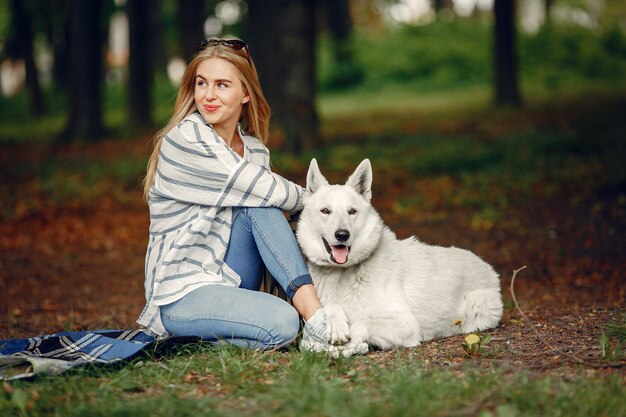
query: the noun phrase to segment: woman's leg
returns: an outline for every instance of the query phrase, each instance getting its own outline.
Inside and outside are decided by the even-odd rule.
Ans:
[[[264,269],[264,265],[252,232],[250,222],[244,215],[240,215],[241,209],[235,208],[233,211],[233,220],[228,248],[225,257],[224,262],[234,270],[241,278],[240,288],[258,291],[261,285]]]
[[[233,229],[231,233],[231,239],[225,262],[236,271],[256,268],[256,264],[252,266],[240,265],[249,261],[245,257],[237,253],[237,244],[233,239],[237,230],[241,227],[253,238],[253,243],[249,237],[244,247],[255,246],[260,257],[269,271],[286,293],[290,300],[294,297],[295,291],[303,285],[312,284],[312,280],[309,273],[292,230],[281,211],[276,208],[235,208],[233,212]],[[245,251],[248,255],[253,251],[249,249]],[[240,274],[243,281],[248,279]]]
[[[212,342],[224,341],[243,347],[262,350],[278,349],[291,343],[297,335],[299,328],[299,316],[295,309],[284,300],[266,293],[233,287],[217,285],[206,285],[193,291],[177,302],[161,307],[161,317],[167,331],[176,336],[196,336]]]
[[[299,329],[299,316],[295,309],[283,300],[269,294],[258,292],[262,280],[264,263],[291,298],[298,282],[308,283],[310,278],[291,229],[279,209],[256,209],[236,208],[233,212],[233,221],[230,239],[225,261],[241,278],[241,288],[213,285],[207,285],[194,291],[175,303],[161,307],[161,316],[167,331],[176,336],[196,336],[211,341],[223,340],[244,347],[263,350],[279,348],[294,340]]]

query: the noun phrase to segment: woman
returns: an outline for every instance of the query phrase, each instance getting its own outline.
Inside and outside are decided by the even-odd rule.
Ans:
[[[172,118],[164,129],[157,134],[144,185],[144,192],[150,208],[150,235],[146,258],[145,290],[147,303],[137,322],[158,335],[197,336],[210,341],[223,341],[259,350],[276,349],[292,343],[299,329],[299,313],[305,320],[304,338],[309,339],[308,348],[316,350],[330,350],[325,316],[293,234],[281,210],[292,212],[301,210],[303,188],[270,171],[269,150],[262,144],[268,139],[270,110],[261,90],[256,70],[245,43],[238,40],[211,39],[198,44],[198,52],[187,67],[178,93]],[[285,291],[294,307],[277,297],[259,291],[264,265]]]

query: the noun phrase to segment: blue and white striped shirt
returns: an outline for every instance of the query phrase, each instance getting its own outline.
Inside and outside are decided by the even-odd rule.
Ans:
[[[147,303],[137,322],[158,335],[168,335],[160,318],[159,307],[176,301],[201,286],[212,284],[239,286],[241,279],[224,261],[232,223],[232,207],[276,207],[289,211],[301,210],[303,188],[270,171],[269,150],[257,139],[239,132],[244,144],[244,158],[233,151],[199,113],[193,113],[167,134],[162,141],[154,183],[149,194],[150,232],[145,264],[145,293]]]

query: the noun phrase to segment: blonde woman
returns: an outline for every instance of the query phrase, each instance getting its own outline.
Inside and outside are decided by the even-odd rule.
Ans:
[[[256,69],[244,42],[233,39],[210,39],[198,44],[198,52],[187,66],[176,100],[173,115],[167,126],[156,135],[153,151],[149,161],[144,191],[150,210],[150,233],[145,266],[145,291],[147,303],[137,322],[160,336],[196,336],[211,341],[223,341],[259,350],[277,349],[289,344],[296,338],[299,328],[299,314],[306,320],[303,334],[308,350],[331,350],[325,316],[293,234],[281,210],[295,212],[300,210],[304,189],[270,171],[269,151],[263,144],[268,138],[270,110],[261,90]],[[294,306],[279,298],[259,291],[264,265],[285,291]]]

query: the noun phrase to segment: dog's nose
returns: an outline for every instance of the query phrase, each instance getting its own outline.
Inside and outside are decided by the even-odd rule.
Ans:
[[[343,242],[347,241],[350,237],[350,233],[349,231],[344,229],[340,229],[335,232],[335,236],[338,241]]]

